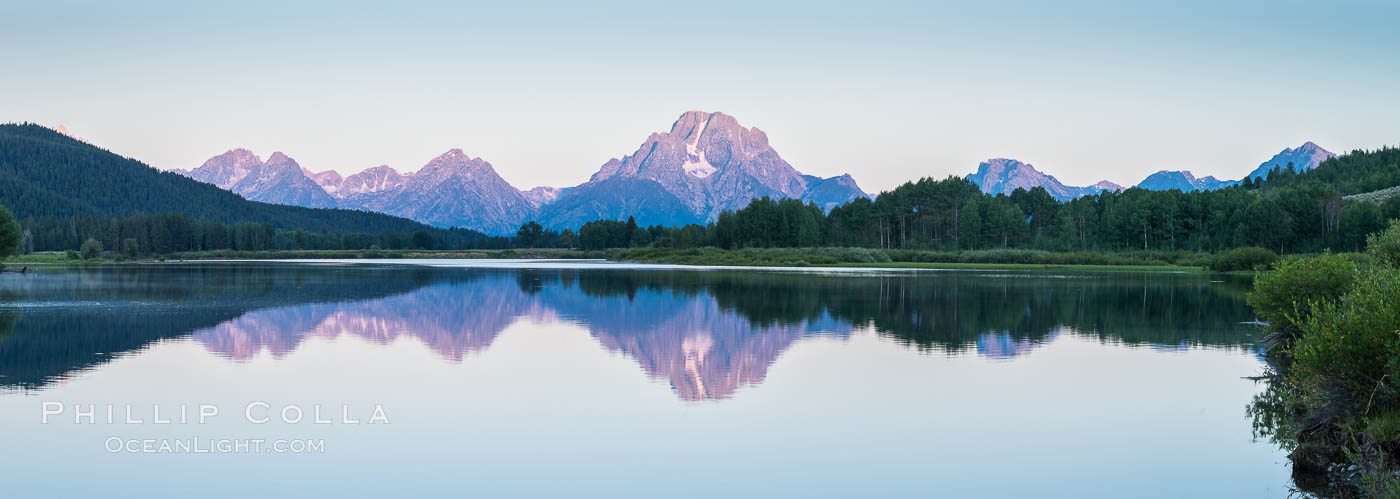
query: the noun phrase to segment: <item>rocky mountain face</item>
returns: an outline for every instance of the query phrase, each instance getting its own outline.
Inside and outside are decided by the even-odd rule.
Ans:
[[[859,187],[849,174],[844,174],[839,176],[823,179],[815,176],[805,175],[809,183],[809,187],[800,198],[804,201],[815,203],[824,210],[829,211],[836,206],[840,205],[862,196],[867,196]]]
[[[317,173],[303,168],[303,174],[319,185],[329,194],[335,196],[336,192],[343,181],[343,178],[340,173],[334,170],[329,170]]]
[[[420,170],[410,175],[400,175],[395,179],[393,169],[380,170],[381,177],[368,177],[365,182],[342,188],[347,191],[365,186],[376,190],[347,195],[341,201],[343,206],[396,215],[441,227],[467,227],[490,234],[511,234],[534,213],[535,207],[524,195],[499,176],[487,161],[469,156],[459,149],[452,149],[431,161]],[[343,186],[355,178],[358,174],[347,178]]]
[[[1042,173],[1031,165],[1014,159],[996,158],[980,163],[977,172],[967,176],[968,180],[978,185],[983,192],[991,194],[1010,194],[1018,188],[1028,190],[1037,187],[1042,187],[1053,197],[1061,202],[1087,195],[1096,194],[1105,190],[1122,190],[1122,187],[1106,180],[1087,187],[1074,187],[1065,185],[1053,176]]]
[[[633,154],[606,162],[587,182],[562,193],[556,201],[542,207],[540,223],[553,228],[576,227],[592,219],[623,219],[633,215],[641,225],[660,224],[667,225],[714,220],[721,211],[742,208],[752,199],[764,196],[808,200],[827,206],[866,195],[850,178],[822,179],[802,174],[781,158],[769,144],[766,134],[757,128],[745,128],[734,118],[725,114],[693,111],[683,114],[667,132],[651,134]],[[638,196],[647,197],[647,206],[638,207]],[[638,192],[637,188],[661,189],[657,192]]]
[[[279,151],[265,161],[247,149],[233,149],[210,159],[194,170],[177,172],[234,192],[250,200],[309,207],[358,209],[400,216],[440,227],[467,227],[491,234],[509,234],[534,213],[537,206],[551,200],[558,195],[559,189],[538,188],[526,193],[517,190],[497,175],[491,165],[482,159],[469,157],[459,149],[454,149],[431,161],[417,173],[401,173],[385,164],[343,177],[337,171],[310,172]]]
[[[336,200],[327,193],[314,181],[305,175],[301,166],[292,159],[280,152],[275,152],[260,167],[252,169],[229,189],[253,201],[318,208],[333,208],[337,206]]]
[[[1096,189],[1100,192],[1103,191],[1121,191],[1125,189],[1123,186],[1107,180],[1103,180],[1090,186],[1091,188]]]
[[[1226,181],[1217,179],[1212,176],[1198,178],[1188,171],[1171,171],[1163,170],[1150,175],[1135,186],[1149,190],[1165,190],[1176,189],[1184,191],[1214,190],[1238,184],[1238,181]]]
[[[214,185],[227,190],[246,176],[255,168],[260,168],[263,163],[261,159],[252,152],[246,149],[239,148],[230,150],[222,154],[212,157],[204,162],[201,166],[189,171],[185,175],[196,180]]]
[[[541,186],[525,191],[521,191],[526,198],[534,207],[538,208],[544,205],[552,202],[557,199],[564,190],[559,188]]]
[[[641,226],[659,224],[676,226],[707,222],[682,200],[667,190],[663,184],[654,180],[634,177],[619,177],[603,182],[587,182],[571,189],[554,202],[542,207],[540,216],[537,220],[546,227],[556,229],[580,227],[584,222],[595,220],[614,220],[634,217]]]
[[[245,149],[234,149],[209,159],[199,167],[187,172],[179,172],[197,180],[212,184],[240,195],[252,201],[317,208],[337,208],[337,201],[316,182],[306,175],[304,170],[291,158],[277,151],[264,162],[253,153]]]
[[[1296,148],[1286,148],[1266,162],[1262,163],[1248,175],[1248,177],[1259,178],[1266,178],[1269,171],[1276,167],[1286,170],[1291,162],[1295,169],[1299,173],[1315,168],[1325,160],[1337,157],[1337,155],[1309,141]]]
[[[1053,197],[1062,201],[1107,190],[1122,191],[1124,186],[1105,180],[1087,187],[1066,186],[1050,175],[1042,173],[1029,164],[1010,159],[990,159],[980,164],[977,172],[966,177],[981,187],[982,191],[991,194],[1009,194],[1017,188],[1030,189],[1037,186],[1045,188]],[[1238,184],[1237,180],[1221,180],[1211,176],[1197,178],[1189,171],[1173,171],[1163,170],[1149,176],[1134,186],[1149,190],[1163,190],[1178,189],[1184,191],[1214,190]],[[1322,162],[1337,156],[1312,142],[1308,142],[1296,148],[1287,148],[1260,165],[1248,176],[1263,177],[1274,167],[1286,168],[1291,162],[1297,171],[1301,172],[1314,168]]]
[[[372,194],[391,190],[402,186],[413,173],[403,174],[387,165],[380,165],[346,177],[337,187],[336,196],[343,198],[364,194]]]
[[[1291,162],[1298,173],[1315,168],[1324,161],[1338,156],[1309,141],[1296,148],[1286,148],[1263,163],[1247,175],[1247,177],[1264,178],[1276,166],[1285,170]],[[1135,186],[1150,190],[1159,190],[1178,189],[1183,191],[1210,190],[1223,188],[1239,184],[1239,180],[1221,180],[1211,176],[1198,178],[1188,171],[1168,171],[1164,170],[1151,175]]]

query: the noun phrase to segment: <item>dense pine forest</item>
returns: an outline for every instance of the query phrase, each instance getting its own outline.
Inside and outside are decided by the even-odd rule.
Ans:
[[[194,219],[180,212],[154,215],[139,214],[116,217],[92,216],[51,217],[21,220],[22,234],[18,252],[81,250],[95,243],[98,252],[111,251],[129,258],[143,256],[219,250],[252,251],[282,250],[453,249],[481,246],[486,239],[480,233],[458,229],[422,229],[411,232],[386,231],[370,233],[327,230],[281,229],[266,223],[240,222],[229,224],[207,219]]]

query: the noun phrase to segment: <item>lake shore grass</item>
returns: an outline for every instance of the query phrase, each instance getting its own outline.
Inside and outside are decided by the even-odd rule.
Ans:
[[[896,268],[919,269],[1096,270],[1132,270],[1205,272],[1210,256],[1185,253],[1162,253],[1152,252],[1112,253],[1090,252],[1058,253],[1035,250],[1013,249],[951,252],[854,248],[777,248],[726,250],[714,248],[680,249],[656,248],[617,249],[609,253],[609,259],[628,262],[691,265],[736,266],[813,267]]]
[[[1134,271],[1210,273],[1209,269],[1198,267],[1171,265],[1100,265],[1078,264],[1030,264],[1008,263],[936,263],[914,262],[890,262],[881,264],[861,263],[841,263],[826,265],[815,265],[821,267],[921,269],[938,270],[1071,270],[1104,271],[1123,270]]]
[[[685,249],[645,247],[602,250],[581,250],[552,248],[487,250],[288,250],[242,251],[225,250],[148,255],[131,258],[110,251],[95,259],[81,259],[73,252],[41,252],[12,256],[0,262],[7,265],[73,265],[225,260],[401,259],[597,259],[617,262],[709,266],[884,268],[946,270],[1070,270],[1103,271],[1115,270],[1208,273],[1213,256],[1203,253],[1144,251],[1120,252],[1053,252],[1023,249],[970,250],[964,251],[889,250],[869,248],[755,248],[727,250],[712,247]],[[1253,275],[1253,270],[1235,270],[1224,274]]]
[[[6,257],[1,263],[9,265],[22,264],[67,264],[140,263],[180,261],[227,260],[290,260],[313,259],[607,259],[607,252],[558,249],[507,249],[503,250],[290,250],[244,251],[223,250],[196,252],[180,252],[161,255],[149,255],[133,257],[108,253],[99,258],[85,259],[62,252],[40,252]]]

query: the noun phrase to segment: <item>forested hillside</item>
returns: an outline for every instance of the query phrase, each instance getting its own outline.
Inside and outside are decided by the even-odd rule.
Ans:
[[[430,228],[425,225],[402,218],[360,211],[315,209],[251,202],[225,190],[172,173],[160,171],[142,163],[73,139],[38,125],[26,124],[2,124],[0,128],[0,204],[9,208],[17,218],[67,217],[75,215],[99,215],[111,217],[138,214],[183,213],[195,219],[215,220],[225,223],[248,222],[269,224],[276,228],[374,233],[383,232],[412,232]]]

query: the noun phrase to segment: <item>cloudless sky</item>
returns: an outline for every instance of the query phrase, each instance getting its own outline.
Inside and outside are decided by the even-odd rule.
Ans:
[[[264,158],[280,149],[310,170],[350,173],[383,163],[410,172],[452,147],[486,159],[516,187],[580,184],[608,159],[632,153],[650,133],[666,131],[685,110],[722,111],[766,132],[774,148],[800,171],[825,176],[851,172],[866,191],[877,192],[921,176],[966,175],[987,158],[1008,157],[1028,162],[1074,186],[1106,179],[1129,185],[1160,169],[1189,169],[1198,174],[1237,179],[1281,149],[1312,140],[1335,152],[1400,143],[1400,1],[972,2],[728,2],[325,2],[88,2],[0,0],[0,121],[62,125],[98,145],[162,168],[192,168],[227,148],[248,147]]]

